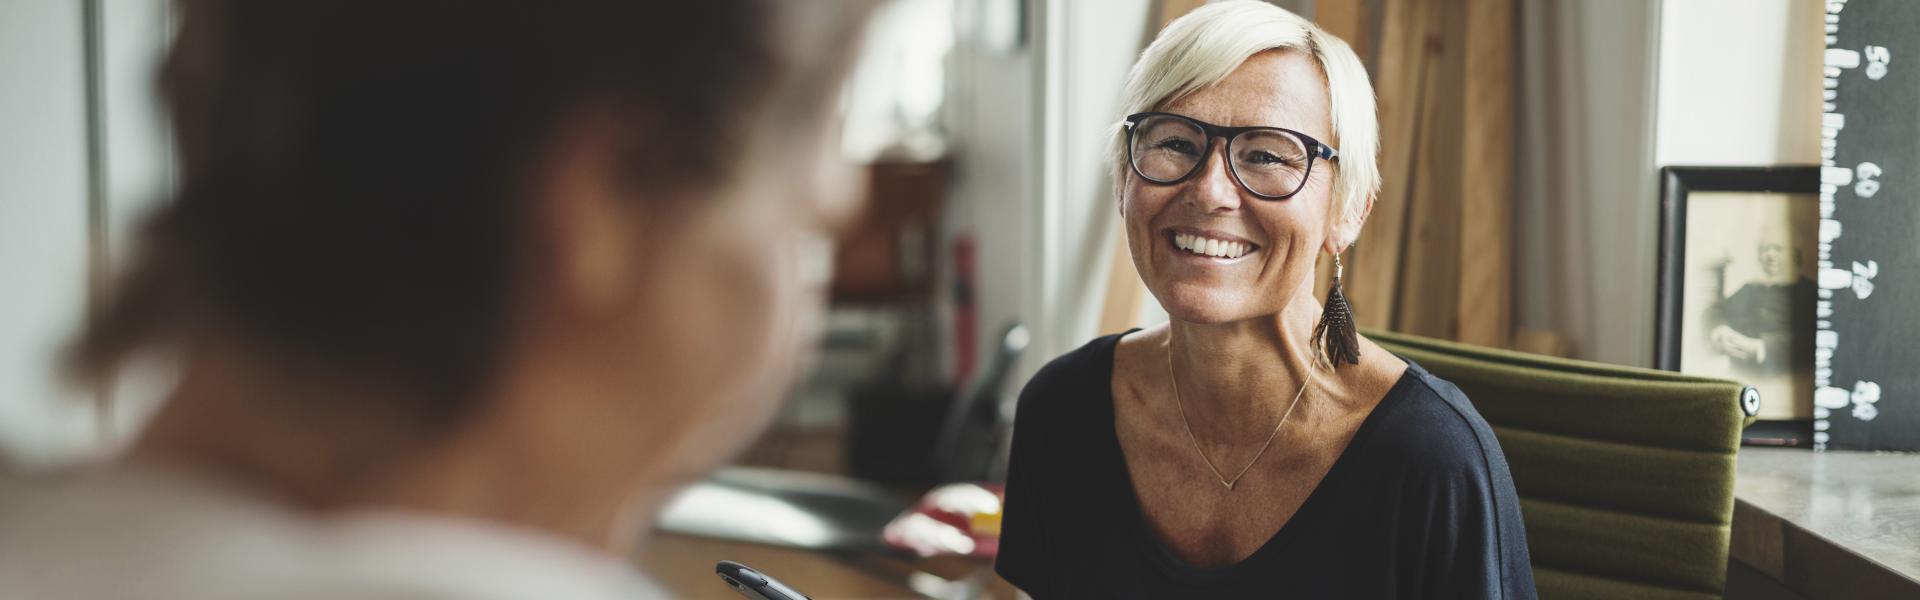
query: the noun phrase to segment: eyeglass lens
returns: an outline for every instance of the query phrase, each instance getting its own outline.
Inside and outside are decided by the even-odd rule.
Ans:
[[[1250,130],[1242,133],[1227,142],[1226,148],[1232,173],[1249,191],[1262,196],[1286,196],[1294,193],[1303,185],[1309,166],[1310,154],[1303,141],[1291,134],[1272,130]],[[1143,177],[1159,183],[1169,183],[1183,179],[1199,167],[1210,150],[1205,131],[1192,121],[1163,115],[1154,115],[1142,119],[1133,129],[1130,154],[1134,169]]]

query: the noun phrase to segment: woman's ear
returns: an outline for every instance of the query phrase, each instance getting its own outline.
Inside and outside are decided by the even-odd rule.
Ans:
[[[1337,255],[1343,252],[1353,244],[1370,213],[1376,197],[1368,194],[1364,199],[1358,211],[1332,215],[1330,219],[1330,231],[1323,246],[1323,251],[1331,255]]]
[[[539,268],[533,269],[545,294],[565,312],[589,318],[599,318],[622,311],[638,287],[639,235],[636,215],[625,208],[628,203],[619,181],[617,142],[611,133],[620,129],[583,117],[579,126],[570,129],[555,144],[540,186],[535,218],[542,230],[538,237],[542,251]]]

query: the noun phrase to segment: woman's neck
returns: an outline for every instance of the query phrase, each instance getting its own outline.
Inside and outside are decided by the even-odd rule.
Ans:
[[[1217,441],[1263,441],[1298,396],[1304,405],[1314,390],[1301,391],[1311,377],[1318,388],[1332,378],[1323,364],[1318,367],[1311,341],[1313,327],[1320,315],[1320,306],[1310,293],[1303,293],[1280,312],[1251,319],[1215,324],[1188,323],[1176,319],[1169,321],[1167,358],[1183,409],[1196,433]]]

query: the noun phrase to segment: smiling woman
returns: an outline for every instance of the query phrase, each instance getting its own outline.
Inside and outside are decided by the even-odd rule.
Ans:
[[[1124,119],[1110,149],[1117,201],[1134,267],[1171,319],[1166,325],[1100,338],[1051,362],[1026,385],[1017,413],[998,571],[1034,597],[1221,597],[1225,596],[1531,598],[1535,595],[1518,503],[1503,455],[1489,428],[1458,388],[1355,334],[1337,283],[1324,306],[1313,294],[1313,273],[1322,254],[1334,261],[1357,238],[1379,187],[1376,109],[1364,69],[1348,45],[1302,18],[1264,3],[1249,0],[1213,3],[1174,22],[1149,46],[1128,77]]]

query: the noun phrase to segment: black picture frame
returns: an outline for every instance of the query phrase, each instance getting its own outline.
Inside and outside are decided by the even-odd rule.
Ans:
[[[1687,237],[1688,196],[1696,192],[1752,192],[1809,195],[1816,202],[1820,183],[1820,167],[1814,164],[1746,167],[1669,166],[1661,169],[1655,314],[1654,357],[1655,368],[1679,372],[1681,365]],[[1743,435],[1743,442],[1753,444],[1804,446],[1811,442],[1811,419],[1765,420],[1754,423]]]

